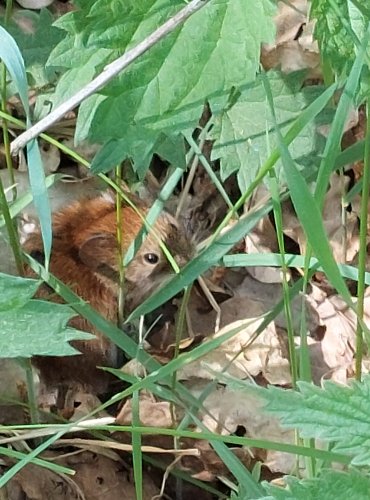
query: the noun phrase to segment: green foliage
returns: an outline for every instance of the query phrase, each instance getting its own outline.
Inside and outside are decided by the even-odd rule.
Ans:
[[[48,10],[44,9],[37,13],[34,11],[21,10],[17,11],[10,21],[7,29],[21,49],[25,64],[26,71],[31,77],[29,83],[33,86],[40,86],[48,84],[54,79],[55,73],[51,68],[46,66],[46,62],[52,49],[63,39],[63,32],[52,26],[53,18],[52,14]]]
[[[332,450],[338,452],[351,455],[353,464],[370,464],[370,378],[369,374],[362,382],[353,381],[349,387],[341,386],[329,381],[325,382],[323,388],[304,382],[298,382],[298,391],[280,389],[275,387],[250,389],[259,394],[266,402],[266,410],[279,417],[284,427],[299,429],[303,437],[314,438],[329,442],[333,445]]]
[[[202,112],[205,100],[229,91],[234,86],[238,86],[254,79],[259,65],[260,42],[271,41],[274,31],[272,20],[274,9],[271,0],[262,0],[257,3],[245,2],[241,0],[213,0],[189,19],[179,28],[139,58],[122,74],[102,90],[100,94],[87,99],[80,107],[77,126],[77,140],[88,138],[94,141],[103,142],[117,140],[120,154],[116,153],[116,158],[132,157],[137,168],[145,169],[152,154],[158,151],[158,141],[162,132],[170,136],[195,127]],[[101,0],[97,2],[77,2],[80,9],[60,18],[56,25],[68,33],[50,55],[49,65],[63,67],[67,70],[56,89],[55,100],[60,102],[60,94],[65,99],[68,95],[68,86],[71,93],[91,79],[92,67],[97,72],[118,56],[141,41],[184,5],[182,1],[146,0],[138,1]]]
[[[239,94],[235,103],[230,105],[224,97],[212,100],[212,109],[215,119],[216,125],[212,132],[215,143],[212,153],[212,159],[221,158],[221,178],[225,179],[237,171],[240,186],[242,191],[246,189],[254,178],[258,169],[267,159],[272,151],[278,144],[261,75],[255,81],[248,85],[241,86],[238,90]],[[302,112],[321,92],[322,88],[318,86],[301,90],[304,76],[302,72],[285,76],[278,72],[269,72],[268,77],[274,101],[275,109],[279,126],[282,133],[286,132],[294,121]],[[299,163],[309,163],[314,167],[314,158],[318,156],[318,138],[315,129],[315,123],[311,122],[308,126],[297,135],[290,148],[293,158]]]
[[[0,322],[1,326],[0,335],[0,357],[4,358],[23,357],[30,357],[34,355],[42,355],[65,356],[78,354],[77,350],[70,346],[69,341],[74,340],[84,340],[93,338],[93,335],[66,326],[68,321],[76,314],[69,306],[31,299],[40,284],[37,280],[28,279],[0,274]]]
[[[321,55],[324,61],[324,64],[328,64],[335,73],[341,75],[347,75],[353,63],[358,48],[367,25],[370,19],[370,13],[367,0],[313,0],[311,4],[311,17],[315,18],[316,22],[314,34],[319,43]]]
[[[30,185],[32,191],[33,199],[39,219],[44,247],[46,266],[48,266],[50,256],[52,235],[51,222],[51,212],[45,179],[45,174],[37,141],[32,139],[27,145],[27,155]],[[5,29],[0,26],[0,58],[5,65],[6,69],[11,76],[21,100],[26,116],[27,126],[31,126],[31,120],[28,97],[28,92],[26,72],[22,55],[19,48],[11,35]],[[14,231],[14,225],[12,229],[8,223],[7,228],[9,235]],[[2,211],[6,212],[4,206]]]
[[[355,471],[344,473],[339,471],[327,470],[323,470],[319,477],[314,479],[298,481],[296,478],[290,477],[285,478],[288,484],[288,489],[284,489],[269,485],[265,486],[269,496],[263,497],[263,500],[333,500],[334,497],[337,500],[346,500],[350,499],[365,500],[369,499],[370,483],[370,478]]]
[[[24,305],[31,299],[37,290],[41,282],[40,280],[28,279],[15,276],[12,276],[0,273],[0,311],[5,311],[11,309],[15,309]]]

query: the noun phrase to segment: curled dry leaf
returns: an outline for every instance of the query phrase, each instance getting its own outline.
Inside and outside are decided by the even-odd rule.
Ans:
[[[269,324],[258,337],[254,338],[256,330],[262,322],[262,318],[234,321],[223,328],[210,338],[216,338],[234,329],[241,329],[231,339],[227,340],[220,346],[201,358],[188,364],[177,372],[179,380],[190,379],[194,377],[213,381],[216,373],[226,373],[237,378],[244,378],[261,374],[272,384],[290,384],[290,375],[288,359],[284,356],[286,351],[285,340],[279,336],[273,324]]]
[[[308,20],[308,4],[307,0],[293,0],[289,2],[280,1],[278,4],[278,13],[275,19],[276,31],[277,29],[276,39],[274,44],[264,45],[262,50],[261,61],[265,69],[269,69],[280,66],[283,72],[287,73],[304,69],[310,69],[310,78],[315,78],[320,77],[321,73],[320,68],[320,60],[317,42],[313,40],[313,30],[314,26],[313,22]]]
[[[322,378],[331,379],[339,383],[347,383],[348,378],[353,377],[354,373],[354,359],[356,331],[356,315],[338,295],[333,295],[317,304],[317,311],[322,321],[326,327],[326,333],[324,339],[320,342],[313,342],[309,346],[311,357],[313,380],[320,385]],[[367,326],[370,326],[370,297],[369,290],[367,290],[364,305],[365,314],[364,317]],[[369,358],[366,354],[363,361],[363,373],[368,372],[370,367]]]
[[[347,212],[343,207],[342,196],[346,193],[349,181],[349,177],[341,176],[335,173],[331,175],[330,188],[325,197],[323,213],[323,221],[334,256],[337,262],[343,263],[347,263],[352,261],[358,252],[359,246],[359,241],[358,222],[356,214]],[[306,239],[302,228],[291,203],[285,203],[283,206],[283,223],[284,233],[298,243],[302,254],[305,254],[306,248]],[[342,222],[345,217],[345,223]]]
[[[261,400],[252,395],[248,391],[236,390],[226,387],[218,387],[206,398],[203,405],[208,412],[203,414],[202,421],[210,431],[225,435],[229,435],[238,432],[238,436],[242,432],[244,436],[253,439],[261,439],[294,444],[294,432],[291,430],[282,429],[279,424],[278,420],[264,412],[262,409],[263,404]],[[271,450],[267,450],[264,454],[261,449],[249,450],[249,454],[256,458],[263,459],[263,463],[270,468],[271,472],[280,472],[286,474],[290,474],[295,464],[295,457],[289,454]],[[198,386],[196,392],[192,391],[195,397],[200,397],[201,386]]]
[[[141,392],[140,394],[139,409],[139,415],[140,421],[143,426],[151,427],[172,428],[174,424],[171,412],[171,406],[169,402],[156,401],[150,394]],[[117,416],[116,422],[120,425],[130,425],[133,423],[132,416],[132,400],[127,400]]]
[[[250,304],[248,307],[240,308],[239,312],[236,310],[237,317],[234,319],[241,319],[240,315],[242,311],[248,311],[252,306],[256,311],[259,303],[259,314],[264,314],[272,309],[283,299],[283,292],[281,284],[270,284],[260,283],[256,281],[249,276],[246,276],[240,285],[234,289],[236,296],[248,299]],[[300,330],[302,304],[302,300],[305,301],[306,319],[307,331],[314,337],[318,336],[317,334],[322,328],[322,322],[316,310],[316,303],[314,306],[309,299],[309,297],[299,295],[294,297],[290,304],[292,313],[293,329],[296,334],[299,334]],[[283,329],[287,329],[285,314],[282,312],[274,319],[276,326]]]
[[[135,484],[128,471],[126,472],[123,463],[116,460],[112,460],[99,454],[86,451],[80,454],[63,457],[58,456],[58,463],[75,470],[75,476],[59,475],[46,469],[30,464],[22,468],[6,486],[9,500],[17,500],[25,498],[35,500],[51,499],[56,500],[79,500],[83,499],[94,500],[109,500],[121,498],[128,500],[133,500],[137,499]],[[143,500],[149,500],[160,492],[146,471],[143,471]]]

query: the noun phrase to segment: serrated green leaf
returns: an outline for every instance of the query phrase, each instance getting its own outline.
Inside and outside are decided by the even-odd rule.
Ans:
[[[40,280],[31,279],[8,275],[6,274],[0,273],[0,311],[19,308],[26,304],[33,296],[37,290],[41,282]]]
[[[152,143],[156,143],[161,132],[165,132],[168,136],[194,127],[200,117],[205,101],[209,96],[224,92],[254,78],[259,66],[259,52],[261,42],[271,40],[274,32],[272,20],[274,6],[272,0],[261,0],[258,4],[241,0],[213,0],[190,18],[180,27],[142,56],[114,81],[100,92],[106,97],[99,99],[94,96],[86,100],[80,107],[76,136],[78,141],[88,137],[94,141],[103,143],[112,139],[125,140],[127,149],[132,152],[133,148],[132,139],[146,141],[148,131],[154,132]],[[90,58],[93,50],[111,50],[102,55],[100,68],[116,57],[118,51],[123,52],[138,43],[183,6],[183,1],[149,0],[123,2],[119,0],[100,0],[96,2],[80,3],[82,10],[71,13],[58,20],[57,25],[68,32],[66,39],[50,56],[51,65],[54,55],[59,65],[64,60],[67,68],[76,67],[81,59]],[[68,48],[68,62],[62,53]],[[133,126],[136,134],[130,133]]]
[[[289,486],[288,490],[266,484],[265,487],[270,496],[263,499],[286,500],[346,500],[350,499],[365,500],[369,499],[370,483],[370,479],[364,474],[362,475],[355,471],[345,472],[330,470],[323,470],[318,478],[298,481],[296,478],[290,477],[285,478]]]
[[[29,357],[36,355],[51,356],[66,356],[78,354],[78,351],[68,343],[72,340],[87,340],[95,337],[91,334],[67,327],[67,322],[76,314],[69,306],[37,300],[31,300],[22,307],[4,311],[0,311],[0,358]]]
[[[353,381],[349,387],[341,386],[329,381],[325,382],[323,389],[305,382],[298,382],[299,391],[285,390],[273,387],[247,389],[255,391],[267,401],[265,409],[269,412],[279,417],[284,427],[299,429],[303,437],[320,439],[334,444],[331,450],[351,455],[353,464],[370,464],[370,376],[366,376],[363,382]]]
[[[137,128],[132,128],[132,139],[128,143],[126,140],[112,139],[107,142],[103,146],[95,156],[90,167],[91,172],[95,174],[102,173],[107,173],[126,158],[131,158],[134,163],[136,172],[139,178],[143,179],[150,164],[153,153],[158,154],[161,158],[168,161],[174,166],[185,169],[186,165],[185,158],[185,146],[183,136],[167,136],[161,133],[158,138],[156,133],[144,129],[144,135],[145,139],[137,139],[136,135],[138,131]]]
[[[183,136],[179,135],[174,135],[168,136],[162,133],[159,137],[154,147],[154,152],[160,156],[163,159],[167,161],[176,168],[181,168],[185,170],[186,166],[186,156],[185,145]]]
[[[212,159],[221,159],[221,179],[225,179],[238,170],[239,187],[243,191],[249,186],[260,166],[264,163],[278,143],[275,132],[261,76],[255,82],[240,88],[240,95],[235,104],[228,109],[228,103],[222,98],[216,98],[210,99],[211,108],[216,120],[216,124],[212,134],[215,142],[212,153]],[[283,134],[288,130],[292,123],[313,100],[319,96],[322,89],[318,87],[301,89],[304,76],[301,72],[287,76],[275,71],[267,74],[272,92],[278,123]],[[290,147],[291,155],[298,160],[316,152],[317,142],[316,126],[313,121],[309,126],[305,127],[294,140]]]
[[[77,67],[73,67],[59,78],[57,85],[57,89],[51,88],[44,91],[37,96],[34,116],[40,119],[62,103],[69,99],[92,80],[96,72],[96,68],[104,58],[104,54],[109,51],[102,49],[98,50],[92,50],[88,53],[82,51],[84,58],[80,60]],[[68,60],[68,52],[63,52],[63,60],[64,64],[60,63],[61,65],[65,66]],[[54,57],[51,62],[58,68],[58,58]]]
[[[362,0],[350,1],[352,0],[312,0],[310,13],[311,17],[316,19],[314,34],[319,43],[321,54],[323,58],[337,74],[347,73],[351,67],[355,58],[357,49],[365,31],[369,18],[364,15],[368,11],[367,2]]]

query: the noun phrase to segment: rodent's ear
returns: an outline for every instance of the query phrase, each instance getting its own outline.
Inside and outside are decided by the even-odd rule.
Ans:
[[[83,242],[79,250],[79,258],[84,264],[92,270],[106,277],[115,282],[119,282],[119,273],[117,272],[118,256],[118,248],[116,238],[111,233],[100,233],[92,236]]]

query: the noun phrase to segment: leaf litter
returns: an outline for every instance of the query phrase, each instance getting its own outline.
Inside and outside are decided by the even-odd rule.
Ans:
[[[177,380],[183,382],[192,394],[202,400],[202,409],[199,413],[200,422],[211,431],[223,435],[235,435],[294,444],[294,432],[282,429],[276,419],[264,413],[258,399],[234,389],[216,378],[218,373],[243,380],[286,387],[291,385],[285,316],[281,312],[256,336],[256,330],[266,316],[282,299],[281,271],[278,267],[253,267],[208,272],[207,278],[220,309],[220,330],[215,332],[216,314],[198,288],[193,290],[188,309],[190,326],[180,342],[180,352],[189,352],[193,347],[248,323],[232,338],[200,359],[188,364],[177,372]],[[292,306],[297,349],[302,301],[305,305],[309,349],[313,381],[318,385],[324,380],[332,380],[344,384],[354,375],[354,360],[356,317],[340,297],[333,292],[317,273],[307,294],[293,298]],[[120,455],[106,456],[86,450],[66,458],[53,451],[53,459],[76,470],[76,475],[69,479],[30,465],[22,469],[9,484],[9,498],[59,498],[118,498],[123,490],[128,498],[136,498],[131,466],[124,463]],[[307,3],[303,0],[286,3],[281,1],[276,19],[277,35],[274,43],[264,46],[261,62],[268,69],[279,66],[286,73],[309,68],[309,78],[320,78],[318,47],[312,36],[313,26],[307,19]],[[359,196],[351,200],[351,211],[342,202],[351,182],[349,169],[343,174],[332,173],[324,204],[323,221],[336,262],[356,265],[359,247]],[[209,236],[226,212],[226,204],[198,164],[192,191],[187,197],[184,218],[199,240]],[[210,482],[227,473],[220,458],[207,442],[183,439],[183,447],[198,448],[199,457],[185,455],[177,464],[196,478]],[[138,415],[143,426],[175,429],[183,416],[180,409],[148,392],[141,392]],[[258,460],[273,473],[290,474],[295,466],[294,456],[271,450],[232,448],[248,469]],[[235,253],[276,253],[278,249],[274,224],[269,217],[264,217],[235,249]],[[85,194],[98,192],[100,185],[94,178],[88,176],[81,181],[81,167],[74,166],[73,181],[66,186],[59,182],[50,191],[54,210]],[[291,203],[287,200],[283,205],[283,229],[289,244],[297,253],[305,254],[307,242]],[[24,400],[24,381],[20,380],[20,370],[7,359],[0,365],[0,373],[7,373],[8,378],[1,376],[0,396]],[[150,343],[155,334],[147,339],[147,349],[164,364],[171,359],[175,350],[172,330],[165,340],[162,329],[160,344]],[[71,165],[54,147],[42,149],[46,172],[62,172]],[[72,420],[88,414],[99,402],[78,393],[74,400],[79,402]],[[132,402],[128,398],[117,412],[117,425],[132,425]],[[144,498],[153,498],[159,491],[150,474],[144,473]],[[20,194],[29,188],[23,171],[25,162],[21,157],[16,179]],[[161,447],[171,449],[174,441],[164,438],[143,436],[143,445],[157,438]],[[133,360],[121,369],[126,374],[138,376],[138,364]],[[347,132],[357,129],[354,141],[360,137],[356,112],[347,125]],[[370,296],[368,291],[365,298],[365,320],[370,328]],[[259,187],[249,208],[267,193],[266,187]],[[236,185],[235,179],[229,177],[225,184],[228,193],[232,196]],[[225,149],[222,155],[208,155],[213,161],[235,154]],[[369,372],[370,359],[366,355],[363,360],[363,373]],[[85,156],[92,157],[97,149],[93,144],[90,150],[82,150]],[[316,133],[326,136],[329,128],[317,126]],[[32,65],[33,77],[46,78]],[[11,262],[2,258],[1,265],[8,270]],[[176,206],[178,199],[173,197],[168,206]],[[291,269],[288,279],[292,281],[297,277]],[[28,207],[23,217],[34,215]],[[252,153],[264,153],[260,145]],[[204,398],[203,393],[211,384],[212,388]],[[361,175],[361,164],[357,168],[356,176]],[[4,170],[0,170],[0,175],[7,180]],[[68,130],[73,137],[73,126]]]

